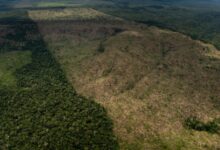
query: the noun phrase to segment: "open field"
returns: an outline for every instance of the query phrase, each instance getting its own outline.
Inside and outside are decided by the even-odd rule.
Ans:
[[[98,19],[109,18],[111,17],[103,13],[90,8],[78,8],[70,9],[66,8],[68,9],[62,9],[62,11],[46,10],[41,10],[29,11],[28,16],[34,20],[42,21],[43,20],[49,21],[50,20],[56,20],[54,21],[61,20],[65,21],[70,20],[79,20]]]
[[[79,93],[89,98],[93,98],[106,109],[113,121],[114,125],[114,133],[117,135],[121,149],[169,149],[173,150],[180,149],[208,149],[212,150],[220,147],[219,143],[220,139],[219,133],[213,133],[205,130],[199,131],[188,129],[185,125],[185,121],[189,118],[193,116],[197,117],[200,121],[205,123],[211,122],[220,118],[219,87],[220,81],[219,77],[220,73],[220,66],[219,51],[211,45],[208,45],[200,41],[193,40],[189,37],[179,33],[148,26],[125,21],[120,19],[106,18],[92,19],[90,15],[95,10],[82,8],[81,11],[85,11],[86,16],[81,19],[71,19],[67,21],[60,21],[62,17],[57,20],[53,20],[51,16],[45,20],[37,19],[39,17],[32,17],[38,23],[39,29],[50,50],[61,65],[69,80]],[[58,13],[62,14],[65,10],[61,9],[54,11],[54,15]],[[76,9],[71,11],[78,11],[79,7]]]

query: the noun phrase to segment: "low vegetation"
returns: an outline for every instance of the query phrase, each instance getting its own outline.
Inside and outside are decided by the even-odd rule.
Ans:
[[[220,146],[219,144],[220,136],[217,134],[209,134],[209,132],[199,132],[185,128],[185,120],[190,116],[198,116],[203,120],[210,120],[210,118],[218,118],[219,114],[219,86],[220,82],[219,77],[220,66],[219,53],[213,46],[209,46],[200,41],[194,41],[190,37],[174,32],[118,19],[112,19],[105,18],[104,21],[101,19],[81,19],[67,22],[63,21],[46,21],[36,20],[40,31],[48,45],[48,49],[52,52],[66,74],[69,80],[76,89],[76,91],[89,98],[93,98],[99,103],[106,108],[114,124],[114,133],[117,135],[121,149],[212,149]]]
[[[34,20],[65,20],[63,21],[72,20],[76,20],[95,19],[108,17],[108,15],[104,14],[103,13],[90,8],[80,8],[70,9],[66,8],[61,11],[47,10],[41,10],[29,11],[29,17],[33,19]]]

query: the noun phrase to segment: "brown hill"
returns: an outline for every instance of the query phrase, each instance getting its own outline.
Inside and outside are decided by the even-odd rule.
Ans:
[[[107,15],[98,15],[98,18],[82,17],[85,19],[66,19],[69,21],[59,21],[54,19],[36,20],[48,46],[65,71],[69,79],[78,92],[88,97],[92,97],[106,108],[114,122],[114,126],[115,133],[118,137],[122,149],[215,149],[220,148],[220,135],[217,133],[209,133],[205,131],[198,131],[187,129],[184,125],[185,120],[193,115],[203,122],[211,121],[220,117],[220,52],[210,45],[192,39],[182,34],[134,23],[129,22],[119,19],[109,19]],[[88,13],[89,9],[84,9]]]

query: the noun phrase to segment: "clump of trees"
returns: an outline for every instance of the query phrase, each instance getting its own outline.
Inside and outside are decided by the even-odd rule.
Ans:
[[[105,46],[104,48],[103,42],[100,42],[99,46],[97,50],[98,52],[103,53],[105,50]]]
[[[197,130],[198,131],[206,131],[212,133],[220,133],[220,119],[216,119],[205,123],[205,122],[200,121],[197,117],[193,116],[194,117],[190,117],[185,120],[185,126],[189,129]]]

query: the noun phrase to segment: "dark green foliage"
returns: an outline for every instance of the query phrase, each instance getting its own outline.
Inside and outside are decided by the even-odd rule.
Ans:
[[[185,125],[187,128],[199,131],[206,131],[212,133],[219,133],[220,131],[220,125],[218,119],[205,123],[201,121],[196,117],[190,117],[185,120]]]
[[[54,150],[91,149],[109,150],[118,149],[118,145],[116,139],[113,134],[112,127],[112,123],[103,107],[90,100],[78,95],[67,81],[64,74],[59,65],[48,51],[40,35],[36,24],[31,21],[19,21],[11,23],[5,21],[3,25],[8,25],[9,29],[15,30],[13,34],[8,34],[5,38],[19,42],[26,43],[20,47],[9,45],[0,46],[0,48],[4,48],[4,51],[19,50],[30,50],[32,53],[32,62],[24,67],[16,71],[15,75],[17,79],[17,87],[0,87],[0,149],[23,150],[33,150],[37,149]],[[31,37],[39,37],[37,38],[29,38]]]
[[[97,7],[97,9],[109,14],[131,20],[146,24],[150,26],[157,26],[161,28],[165,28],[168,29],[189,35],[194,39],[201,40],[213,44],[220,49],[220,27],[219,29],[220,23],[220,2],[217,6],[211,2],[208,2],[201,4],[198,2],[190,1],[189,0],[185,7],[182,3],[177,2],[174,6],[174,3],[166,3],[166,4],[161,1],[156,1],[158,2],[152,1],[140,1],[139,4],[132,2],[128,3],[127,1],[123,3],[123,6],[119,5],[115,5],[110,7]],[[121,4],[121,1],[115,3]]]
[[[98,52],[102,53],[106,50],[105,49],[102,42],[99,44],[99,46],[97,50]]]

